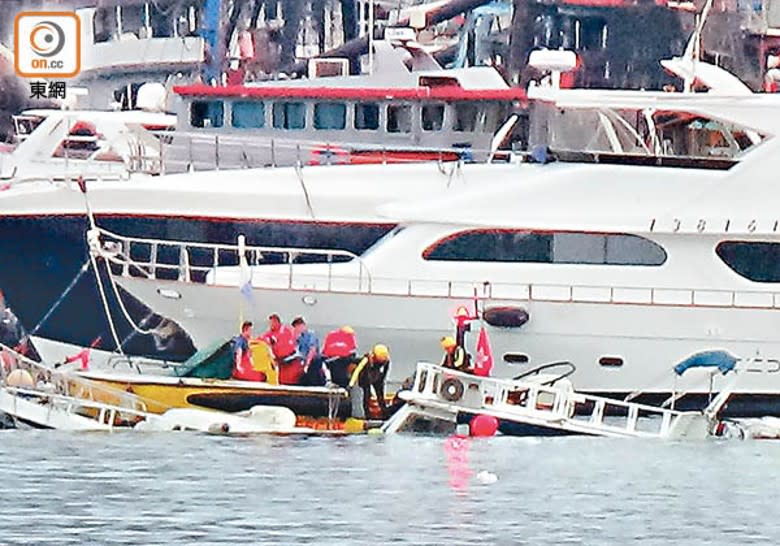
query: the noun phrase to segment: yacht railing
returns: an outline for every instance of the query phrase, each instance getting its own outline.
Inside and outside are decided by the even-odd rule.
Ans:
[[[668,437],[678,417],[686,414],[675,410],[611,399],[579,393],[573,390],[570,385],[547,385],[527,381],[511,380],[477,376],[442,367],[433,363],[418,363],[410,398],[415,404],[457,408],[475,413],[483,412],[504,418],[535,423],[554,422],[569,430],[600,435],[658,437]]]
[[[357,274],[349,278],[357,280],[357,291],[371,290],[371,273],[358,254],[343,250],[264,246],[197,243],[125,237],[97,227],[90,244],[92,251],[97,253],[112,265],[112,272],[124,276],[140,276],[150,279],[178,280],[184,282],[220,282],[220,272],[232,267],[242,270],[247,280],[251,277],[252,266],[276,264],[279,268],[277,277],[283,281],[281,285],[291,289],[297,286],[297,268],[302,262],[327,264],[326,275],[328,290],[335,290],[337,277],[333,272],[333,263],[354,262],[357,266]]]
[[[290,247],[258,246],[196,243],[180,241],[135,238],[118,235],[99,228],[99,241],[93,243],[93,250],[110,262],[114,274],[130,277],[223,285],[236,285],[250,280],[253,288],[282,289],[343,294],[368,294],[392,296],[428,297],[529,302],[535,301],[544,302],[739,308],[780,309],[780,292],[771,291],[637,286],[620,286],[579,284],[483,282],[390,278],[372,272],[361,257],[349,251]],[[351,262],[356,265],[347,275],[342,272],[343,262]],[[309,269],[313,262],[327,264],[326,268]],[[242,267],[240,258],[243,254],[245,261]],[[259,270],[253,270],[254,266],[264,266]],[[337,269],[332,266],[341,262]]]

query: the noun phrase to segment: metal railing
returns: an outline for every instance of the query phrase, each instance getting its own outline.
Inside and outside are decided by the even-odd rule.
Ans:
[[[694,414],[679,411],[578,393],[569,386],[546,385],[527,381],[507,380],[477,376],[428,363],[418,363],[412,390],[411,401],[416,404],[430,403],[435,406],[454,406],[470,412],[486,412],[509,419],[515,418],[532,423],[554,422],[562,427],[572,431],[602,435],[660,437],[668,437],[678,418]]]
[[[672,306],[710,308],[780,309],[780,292],[771,291],[635,286],[618,286],[587,284],[519,283],[435,280],[383,277],[375,274],[359,255],[345,250],[199,243],[126,237],[98,228],[100,243],[96,251],[113,265],[113,272],[126,277],[141,276],[150,279],[216,284],[241,284],[239,278],[251,279],[253,288],[282,289],[343,294],[368,294],[388,296],[432,297],[510,301]],[[327,268],[314,270],[297,267],[314,263],[327,264]],[[355,263],[354,270],[344,273],[344,262]],[[262,275],[258,275],[255,266],[263,266]],[[266,269],[270,264],[287,269]],[[245,271],[241,263],[240,256],[244,256]]]
[[[367,162],[379,163],[420,162],[420,158],[399,156],[398,152],[425,152],[427,160],[451,161],[462,159],[484,160],[489,156],[490,150],[477,147],[424,147],[407,142],[394,145],[351,142],[344,140],[333,141],[275,138],[228,133],[177,131],[151,131],[159,138],[159,149],[150,155],[145,147],[138,148],[129,157],[129,171],[148,170],[150,161],[154,162],[154,172],[168,173],[228,169],[238,169],[298,165],[323,165]],[[353,159],[350,155],[352,150],[361,150]],[[372,156],[370,162],[365,157],[365,153]]]
[[[141,276],[151,279],[177,280],[181,282],[219,282],[219,272],[225,268],[247,269],[242,273],[250,280],[252,267],[262,265],[284,266],[284,273],[280,273],[286,287],[292,289],[296,284],[296,266],[301,264],[300,260],[308,260],[307,266],[313,262],[327,265],[325,276],[328,290],[332,290],[336,277],[333,273],[333,263],[354,262],[358,269],[356,277],[358,291],[371,291],[371,273],[361,258],[354,253],[343,250],[324,250],[307,248],[216,244],[136,238],[121,236],[97,227],[100,247],[91,249],[118,268],[122,276]]]
[[[0,344],[0,387],[13,396],[36,400],[41,404],[48,404],[49,409],[56,409],[96,420],[110,429],[119,422],[145,419],[148,414],[147,404],[134,394],[100,384],[67,371],[62,371],[33,360],[5,345]],[[20,381],[27,384],[13,384]],[[13,375],[20,371],[25,373]]]

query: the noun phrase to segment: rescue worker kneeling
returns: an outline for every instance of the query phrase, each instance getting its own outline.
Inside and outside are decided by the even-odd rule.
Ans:
[[[462,372],[471,373],[470,358],[463,347],[458,345],[453,337],[449,336],[444,336],[440,342],[444,353],[441,365],[442,367],[454,369]]]
[[[389,350],[385,345],[377,344],[357,362],[357,366],[350,377],[349,387],[360,386],[362,390],[363,398],[362,402],[364,418],[370,418],[370,400],[372,387],[382,414],[382,419],[387,418],[388,412],[384,390],[386,377],[389,370],[390,362]]]

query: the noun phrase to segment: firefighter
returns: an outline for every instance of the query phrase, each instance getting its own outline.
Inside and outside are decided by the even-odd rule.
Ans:
[[[377,344],[358,361],[357,365],[350,378],[349,387],[361,386],[363,396],[362,405],[365,419],[370,417],[369,405],[372,387],[381,411],[383,419],[387,417],[388,410],[385,398],[385,381],[390,365],[390,357],[388,347],[382,344]]]

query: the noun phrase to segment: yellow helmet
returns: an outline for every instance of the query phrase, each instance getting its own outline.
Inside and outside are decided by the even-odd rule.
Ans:
[[[373,347],[372,352],[373,356],[378,360],[383,361],[389,361],[389,350],[387,346],[383,344],[377,344]]]
[[[340,330],[348,334],[353,334],[355,333],[353,328],[350,326],[343,326]]]
[[[456,346],[456,342],[454,338],[451,336],[446,336],[441,338],[440,343],[442,348],[446,350],[447,349],[452,348]]]

